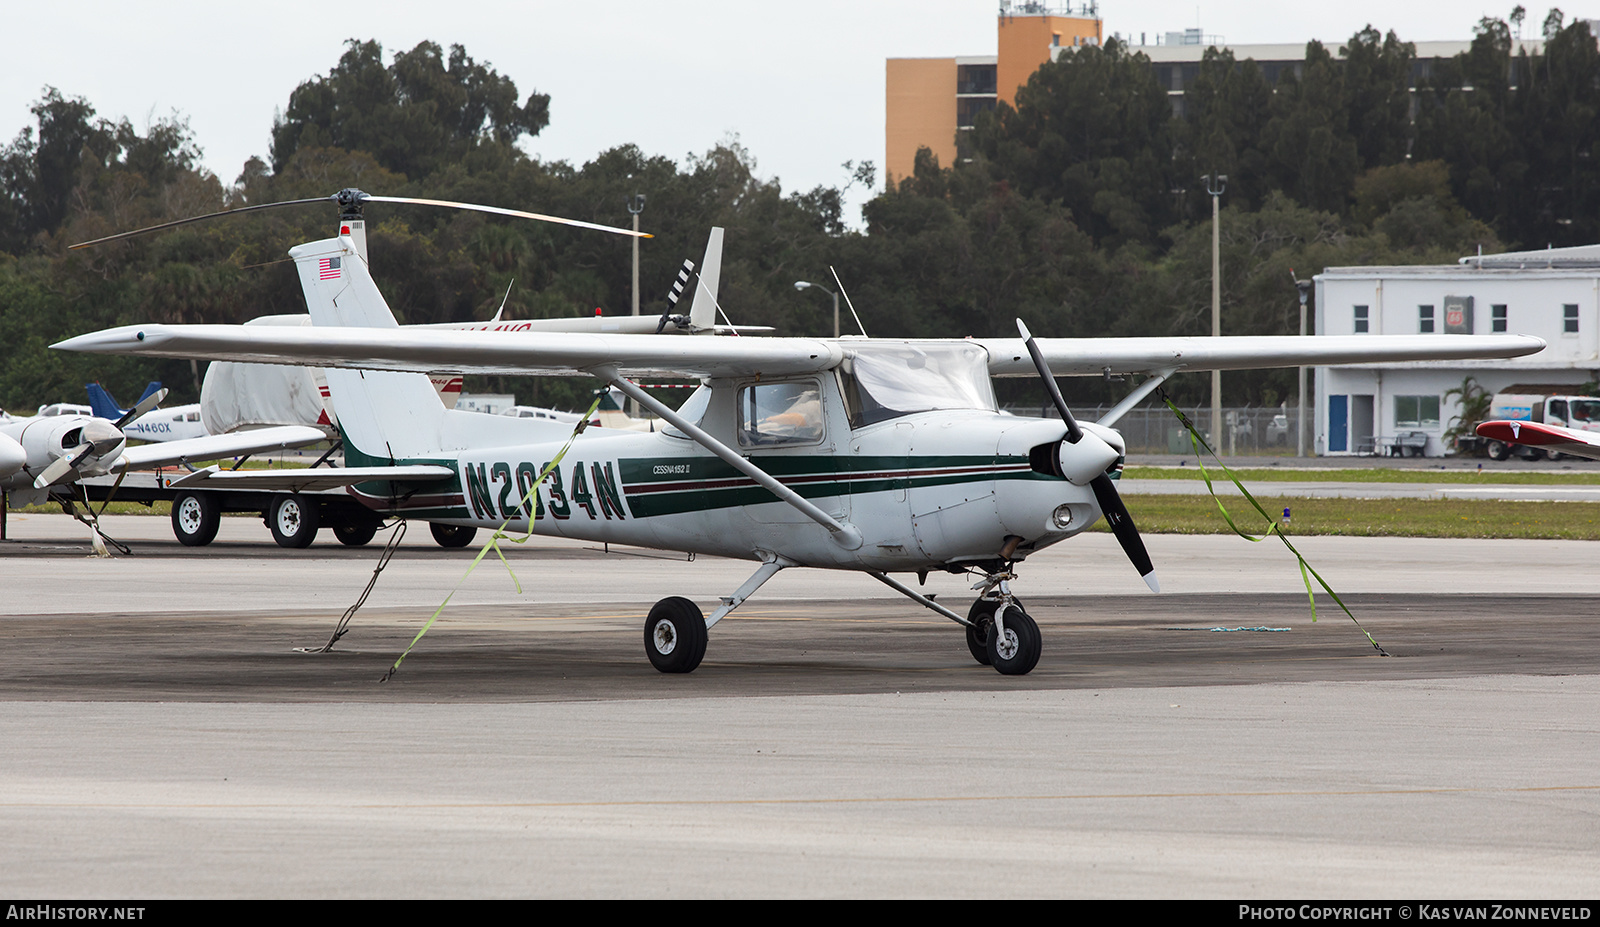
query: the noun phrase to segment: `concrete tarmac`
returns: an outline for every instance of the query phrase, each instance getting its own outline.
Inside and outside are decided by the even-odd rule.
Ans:
[[[1325,595],[1313,624],[1295,562],[1281,549],[1225,537],[1147,537],[1167,593],[1150,596],[1108,535],[1081,536],[1029,559],[1016,587],[1044,632],[1044,658],[1029,677],[1003,677],[970,659],[960,629],[863,576],[787,570],[713,630],[705,664],[684,678],[657,675],[643,656],[642,617],[656,598],[687,594],[707,609],[748,575],[754,564],[540,539],[506,549],[523,594],[495,561],[480,566],[390,682],[376,681],[463,575],[475,551],[442,551],[415,528],[332,653],[309,656],[370,578],[379,547],[278,550],[256,519],[226,519],[219,542],[195,551],[172,542],[165,518],[108,519],[134,556],[91,559],[75,525],[59,516],[12,516],[13,541],[0,544],[0,739],[0,892],[13,897],[858,897],[1566,898],[1600,891],[1599,594],[1592,543],[1309,538],[1297,543],[1388,653],[1385,658]],[[970,598],[963,577],[929,576],[927,589],[962,612]]]

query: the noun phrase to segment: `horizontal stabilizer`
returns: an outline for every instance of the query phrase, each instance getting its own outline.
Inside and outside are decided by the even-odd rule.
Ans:
[[[130,470],[177,464],[186,461],[201,461],[301,447],[328,439],[324,432],[315,428],[291,425],[259,429],[228,434],[179,440],[128,448],[121,457],[122,468]]]
[[[447,467],[432,465],[414,465],[410,466],[333,468],[301,468],[262,470],[223,470],[215,466],[198,470],[168,484],[168,488],[190,488],[202,485],[219,488],[298,492],[333,489],[374,480],[431,482],[453,478],[455,472]]]

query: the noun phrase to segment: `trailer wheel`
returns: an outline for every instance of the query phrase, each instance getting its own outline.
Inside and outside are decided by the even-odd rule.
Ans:
[[[303,549],[309,547],[314,540],[319,527],[319,512],[315,501],[299,494],[285,494],[274,497],[268,515],[268,524],[275,541],[282,547]]]
[[[435,540],[441,547],[450,548],[461,548],[470,544],[474,538],[477,531],[476,527],[452,525],[434,522],[430,526],[430,530]]]
[[[1488,457],[1492,460],[1499,461],[1503,461],[1508,459],[1511,453],[1510,446],[1498,440],[1489,440],[1486,445],[1486,452]]]
[[[194,547],[203,546],[214,540],[220,528],[220,506],[210,492],[186,492],[180,493],[172,502],[171,517],[174,534],[181,545]]]

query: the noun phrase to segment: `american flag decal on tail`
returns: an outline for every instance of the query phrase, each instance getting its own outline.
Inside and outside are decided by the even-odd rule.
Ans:
[[[319,259],[319,280],[338,279],[341,275],[342,257],[332,257]]]

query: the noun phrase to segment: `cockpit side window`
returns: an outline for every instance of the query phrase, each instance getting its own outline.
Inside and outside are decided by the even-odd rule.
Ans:
[[[738,394],[738,440],[741,447],[769,447],[817,444],[825,437],[824,415],[819,383],[813,379],[793,382],[760,383],[742,387]]]

